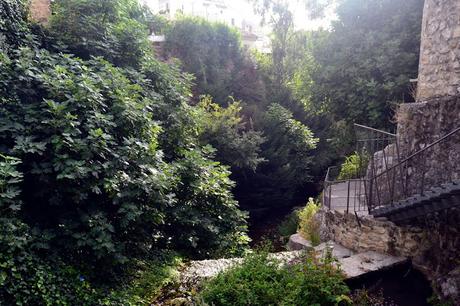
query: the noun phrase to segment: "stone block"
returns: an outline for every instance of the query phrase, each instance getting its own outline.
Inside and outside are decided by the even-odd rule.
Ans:
[[[298,232],[297,234],[291,235],[289,239],[289,241],[287,245],[288,250],[292,251],[303,250],[313,250],[313,246],[312,246],[311,242],[302,237]]]

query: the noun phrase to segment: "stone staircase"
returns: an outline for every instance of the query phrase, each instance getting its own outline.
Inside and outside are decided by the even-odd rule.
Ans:
[[[399,222],[410,219],[413,219],[456,207],[460,207],[460,180],[457,180],[450,183],[442,184],[438,187],[431,188],[422,195],[416,195],[390,205],[373,209],[370,213],[376,217],[385,217],[394,222]]]

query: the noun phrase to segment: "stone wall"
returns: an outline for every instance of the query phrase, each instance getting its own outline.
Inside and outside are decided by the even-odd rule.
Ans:
[[[45,24],[49,22],[48,21],[51,15],[50,0],[31,0],[30,3],[30,15],[32,19],[33,20],[39,23]]]
[[[460,93],[460,1],[456,0],[425,0],[424,16],[422,27],[421,48],[417,96],[417,101],[425,101],[432,98],[456,95]]]
[[[429,216],[425,219],[409,226],[397,226],[390,221],[378,220],[371,217],[360,217],[359,222],[354,215],[325,210],[320,212],[317,217],[321,219],[321,237],[323,241],[333,240],[347,248],[357,252],[373,251],[386,254],[409,257],[415,267],[424,273],[438,287],[434,288],[445,298],[453,300],[460,305],[460,270],[459,266],[460,254],[460,210],[452,210]]]
[[[424,102],[401,105],[397,115],[398,127],[398,142],[403,157],[407,157],[411,154],[420,150],[460,127],[460,95],[455,96],[439,98]],[[460,131],[445,142],[426,150],[424,154],[412,160],[406,165],[410,168],[407,174],[408,188],[419,188],[422,174],[426,172],[424,178],[426,187],[434,187],[442,183],[460,179]]]
[[[348,214],[335,211],[324,211],[322,238],[324,240],[332,240],[354,251],[359,252],[371,251],[398,256],[403,256],[410,257],[421,249],[422,243],[424,236],[423,230],[417,227],[400,227],[388,221],[377,220],[371,217],[360,217],[358,224],[356,216],[352,214]]]

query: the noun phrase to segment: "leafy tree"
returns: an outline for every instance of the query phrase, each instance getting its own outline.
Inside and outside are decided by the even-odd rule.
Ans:
[[[273,126],[275,118],[270,115],[269,106],[273,100],[289,108],[284,110],[289,118],[296,122],[301,129],[309,129],[292,118],[291,111],[294,107],[290,100],[283,70],[282,86],[275,87],[271,73],[274,66],[270,58],[265,62],[258,61],[258,68],[253,64],[254,58],[267,59],[265,55],[255,53],[250,56],[240,47],[239,38],[235,31],[222,24],[213,24],[198,18],[182,17],[171,25],[167,34],[167,46],[170,56],[175,56],[179,58],[185,70],[196,75],[195,95],[200,94],[211,95],[216,103],[211,102],[211,98],[205,98],[197,105],[204,110],[199,116],[202,120],[203,132],[201,136],[202,142],[211,144],[216,150],[216,159],[232,167],[232,177],[236,182],[235,195],[245,209],[250,209],[280,205],[290,205],[297,200],[303,183],[309,180],[309,174],[298,169],[308,169],[309,162],[307,156],[314,145],[309,143],[304,148],[298,149],[296,141],[306,143],[311,136],[289,134],[292,130],[278,126]],[[230,103],[226,108],[230,94],[241,103]],[[299,166],[286,166],[291,162],[299,162]],[[266,98],[265,91],[269,91],[271,98]],[[284,152],[277,152],[282,144]],[[295,141],[288,140],[291,136]]]
[[[389,0],[377,1],[340,0],[337,9],[338,21],[334,22],[330,31],[321,30],[313,32],[293,31],[293,28],[276,26],[273,33],[274,56],[264,59],[261,71],[265,76],[264,80],[270,84],[269,88],[284,88],[284,98],[282,105],[289,108],[299,120],[309,125],[321,140],[314,154],[319,157],[315,160],[313,172],[321,179],[325,167],[352,152],[353,134],[352,124],[356,122],[380,128],[387,129],[392,127],[393,110],[398,103],[412,100],[409,80],[417,74],[421,18],[423,1],[417,0],[402,2]],[[289,14],[282,15],[283,10],[289,10],[287,3],[280,1],[257,1],[259,10],[264,14],[272,16],[271,23],[275,25],[284,19],[286,24],[289,20]],[[328,1],[306,1],[308,7],[319,4],[320,12],[329,5]],[[282,67],[283,81],[278,82],[270,75],[276,75],[276,67]],[[283,90],[276,89],[280,94]]]
[[[0,51],[7,52],[14,49],[18,47],[23,43],[27,36],[30,32],[26,21],[27,17],[27,10],[24,9],[24,1],[18,0],[15,1],[11,0],[9,1],[4,1],[0,2]]]
[[[230,172],[217,162],[211,162],[209,158],[209,148],[204,147],[202,152],[196,150],[188,151],[181,160],[174,163],[174,170],[177,177],[173,190],[179,200],[177,204],[170,207],[165,219],[165,230],[166,246],[190,255],[201,258],[208,258],[214,256],[229,257],[241,254],[250,239],[246,236],[247,227],[244,221],[246,214],[239,210],[238,202],[234,200],[231,190],[235,185],[229,178]]]
[[[195,99],[203,94],[210,95],[224,107],[230,96],[248,102],[261,102],[265,99],[264,87],[255,71],[255,66],[251,58],[242,48],[239,33],[234,29],[220,23],[212,23],[200,18],[183,16],[175,20],[166,32],[166,47],[168,55],[180,59],[184,70],[196,76]]]
[[[423,0],[398,1],[392,0],[373,0],[364,2],[356,0],[345,0],[340,2],[337,12],[340,21],[335,22],[329,37],[325,39],[314,48],[314,57],[319,67],[313,73],[314,84],[312,104],[314,108],[326,110],[332,114],[335,120],[344,120],[348,123],[356,122],[382,128],[390,126],[392,119],[392,108],[396,103],[412,100],[409,80],[417,74]]]
[[[149,49],[149,45],[144,35],[148,34],[147,21],[150,16],[148,10],[142,9],[137,0],[104,0],[98,1],[76,0],[61,0],[53,2],[53,14],[50,24],[50,30],[66,44],[69,52],[87,60],[92,56],[101,56],[118,66],[137,68],[140,60]]]
[[[246,173],[245,183],[238,186],[237,191],[245,197],[241,204],[249,204],[251,208],[269,208],[275,206],[291,205],[304,197],[301,191],[311,179],[310,172],[312,157],[311,152],[316,146],[317,140],[309,128],[293,118],[293,114],[288,110],[278,104],[272,104],[265,115],[264,122],[264,132],[267,140],[262,146],[261,156],[265,158],[268,162],[263,163],[256,173]]]
[[[244,169],[255,171],[260,163],[266,161],[260,155],[260,145],[265,141],[261,133],[253,130],[252,128],[246,126],[241,117],[242,106],[240,102],[234,101],[225,108],[213,102],[211,96],[207,96],[202,99],[198,105],[201,110],[200,115],[203,130],[201,134],[204,143],[208,143],[217,149],[216,154],[217,159],[225,164],[230,165],[235,172]]]
[[[19,168],[25,179],[19,184],[22,204],[18,217],[43,236],[49,237],[50,250],[67,262],[83,266],[106,267],[94,276],[99,276],[105,269],[108,273],[119,264],[143,256],[160,247],[168,247],[177,239],[182,239],[183,233],[173,230],[180,222],[184,233],[193,233],[193,244],[181,248],[181,243],[174,243],[177,250],[192,255],[209,256],[241,250],[247,242],[245,231],[245,220],[230,192],[232,186],[227,169],[214,162],[201,146],[198,136],[199,127],[192,109],[187,103],[190,95],[190,79],[175,68],[159,62],[145,54],[138,60],[138,71],[117,67],[89,51],[87,60],[77,58],[70,54],[50,52],[32,38],[23,42],[23,47],[9,54],[1,52],[2,66],[0,73],[0,152],[20,160]],[[184,216],[196,215],[208,222],[189,223],[187,219],[171,223],[178,211]],[[116,6],[107,8],[107,18],[111,20],[124,13]],[[64,37],[70,41],[86,40],[86,36],[72,37],[67,32]],[[73,13],[81,20],[87,20],[84,11],[78,10]],[[56,20],[62,20],[61,12],[68,11],[67,7],[57,11]],[[71,7],[79,3],[64,1],[58,4]],[[193,178],[185,177],[189,170],[199,175]],[[89,10],[89,16],[99,15]]]

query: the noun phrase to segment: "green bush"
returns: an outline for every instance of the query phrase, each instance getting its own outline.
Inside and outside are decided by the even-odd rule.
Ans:
[[[149,43],[145,38],[148,33],[147,21],[149,17],[148,11],[143,9],[137,0],[106,0],[98,1],[76,0],[61,0],[53,2],[53,14],[49,24],[50,31],[66,45],[69,52],[87,60],[94,56],[100,56],[118,66],[139,68],[141,62],[144,56],[149,50]]]
[[[365,175],[365,171],[367,170],[369,159],[366,155],[360,154],[356,152],[346,158],[345,162],[341,165],[341,169],[338,178],[340,180],[344,180],[358,178]]]
[[[296,233],[298,229],[299,225],[299,211],[296,210],[291,213],[282,221],[278,227],[278,233],[283,237],[288,237]]]
[[[264,115],[263,128],[264,136],[266,140],[261,146],[261,152],[260,156],[267,161],[259,166],[257,172],[253,173],[246,173],[246,177],[240,188],[246,192],[246,197],[245,202],[249,203],[251,209],[260,208],[278,207],[282,205],[288,206],[294,202],[299,198],[300,190],[304,188],[306,183],[310,182],[312,178],[309,170],[312,164],[312,152],[316,146],[318,140],[310,129],[301,122],[295,119],[293,113],[279,104],[271,104]]]
[[[316,213],[320,210],[320,204],[315,202],[313,198],[309,198],[309,200],[306,207],[299,211],[298,215],[299,217],[299,231],[302,236],[307,239],[311,241],[313,245],[317,245],[320,243],[319,228],[320,224],[315,218]]]
[[[80,59],[71,54],[59,53],[46,49],[29,31],[23,40],[21,35],[15,36],[23,44],[13,52],[1,52],[0,89],[0,153],[13,157],[20,161],[19,169],[25,179],[18,185],[19,195],[21,220],[42,235],[49,235],[50,250],[70,263],[91,270],[97,265],[99,277],[114,270],[119,271],[130,259],[145,257],[153,250],[165,247],[173,247],[192,256],[213,256],[240,251],[247,243],[245,215],[240,211],[230,191],[233,186],[227,169],[213,160],[208,148],[204,148],[198,138],[199,128],[195,113],[188,103],[190,92],[190,77],[181,73],[177,68],[160,62],[145,54],[131,55],[138,61],[135,65],[119,63],[116,59],[103,55],[107,60],[97,57],[97,50],[87,49],[90,59]],[[103,5],[107,27],[116,27],[120,17],[125,27],[129,27],[129,18],[136,19],[126,12],[136,1],[104,1],[98,4],[82,0],[69,0],[54,3],[58,8],[55,18],[65,22],[60,15],[78,5],[70,15],[83,23],[73,31],[66,31],[64,38],[55,33],[57,39],[62,39],[77,48],[77,41],[91,41],[89,35],[104,36],[106,28],[93,27],[89,33],[82,29],[88,20],[94,23],[101,13],[99,5]],[[139,32],[140,44],[147,42],[147,34]],[[114,66],[138,66],[138,71]],[[28,25],[27,21],[18,19],[21,25]],[[85,5],[96,6],[84,11]],[[11,24],[6,30],[18,28]],[[7,33],[13,37],[17,33]]]
[[[269,257],[267,253],[261,252],[247,256],[241,265],[236,266],[225,272],[221,273],[215,278],[208,282],[200,294],[200,298],[209,305],[319,305],[336,305],[340,302],[348,303],[349,299],[346,295],[349,291],[343,280],[341,273],[335,268],[331,262],[319,262],[308,258],[302,263],[282,267],[278,261]]]
[[[259,164],[265,161],[260,155],[260,145],[265,141],[261,133],[247,127],[241,116],[242,107],[241,102],[233,101],[226,107],[222,107],[218,104],[214,103],[211,96],[204,96],[198,105],[201,121],[201,137],[202,141],[211,145],[217,149],[216,154],[216,158],[223,163],[232,167],[232,170],[240,170],[244,169],[255,172]]]
[[[126,305],[135,300],[135,296],[130,297],[96,288],[76,269],[53,256],[49,249],[49,235],[43,233],[39,235],[26,224],[19,220],[18,215],[22,204],[18,197],[20,193],[18,186],[24,176],[16,169],[21,163],[15,158],[0,155],[0,209],[2,216],[0,220],[0,304],[6,305]]]

